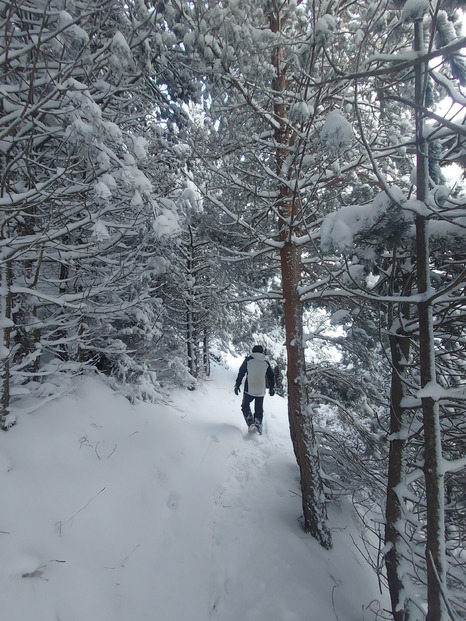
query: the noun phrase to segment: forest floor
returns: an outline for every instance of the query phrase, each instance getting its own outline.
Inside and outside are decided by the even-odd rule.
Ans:
[[[215,366],[211,378],[194,391],[176,389],[165,403],[132,405],[95,377],[77,379],[68,394],[37,409],[33,414],[18,414],[18,423],[9,431],[0,435],[0,621],[249,621],[371,621],[388,617],[381,611],[388,606],[386,593],[380,594],[377,577],[363,558],[358,519],[350,502],[342,498],[328,507],[334,546],[327,552],[300,527],[301,504],[298,471],[289,437],[285,399],[265,397],[264,435],[248,434],[240,409],[241,397],[233,395],[233,382],[242,359],[229,358],[227,366]]]

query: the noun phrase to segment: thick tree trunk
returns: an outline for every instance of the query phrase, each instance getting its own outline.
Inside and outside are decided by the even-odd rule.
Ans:
[[[427,522],[426,560],[427,566],[427,591],[428,609],[426,621],[442,621],[447,619],[447,613],[442,591],[445,587],[446,570],[445,565],[444,483],[439,408],[438,401],[430,396],[428,388],[436,384],[435,351],[432,312],[432,304],[429,300],[431,286],[429,260],[429,230],[427,218],[421,214],[416,217],[417,286],[420,299],[418,304],[419,326],[419,344],[421,387],[427,393],[421,397],[424,429],[424,471],[426,488]],[[428,144],[425,138],[424,125],[424,118],[421,107],[425,105],[425,93],[427,78],[427,66],[422,63],[415,66],[415,88],[416,102],[419,107],[416,112],[417,180],[417,199],[421,204],[425,204],[428,192]],[[423,22],[420,20],[415,23],[415,51],[424,53],[424,39]]]
[[[329,549],[332,544],[330,532],[327,525],[327,514],[323,486],[320,474],[320,462],[311,413],[306,406],[305,369],[305,361],[303,343],[302,308],[298,292],[298,286],[300,275],[300,264],[299,251],[294,243],[284,243],[281,253],[281,265],[286,337],[288,396],[288,410],[291,436],[295,454],[300,471],[304,525],[304,529],[317,539],[324,548]]]
[[[291,142],[287,121],[287,108],[282,95],[287,89],[286,65],[283,61],[283,50],[281,46],[276,46],[273,51],[272,60],[276,73],[272,86],[276,96],[274,107],[274,115],[278,125],[274,137],[276,145],[275,159],[276,163],[277,177],[283,179],[283,183],[279,189],[276,205],[279,216],[280,240],[282,244],[280,255],[286,338],[288,391],[288,411],[291,436],[295,454],[300,471],[304,525],[304,529],[312,534],[324,548],[328,549],[332,545],[330,532],[327,523],[327,514],[316,439],[310,410],[306,406],[305,365],[302,319],[302,305],[298,290],[301,278],[301,264],[299,247],[293,240],[301,215],[299,196],[294,194],[286,182],[286,163],[290,153]],[[278,7],[275,12],[269,13],[269,24],[272,32],[278,32],[281,28],[284,20]]]

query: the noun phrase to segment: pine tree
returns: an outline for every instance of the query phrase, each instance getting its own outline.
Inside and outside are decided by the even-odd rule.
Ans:
[[[303,312],[302,285],[303,275],[311,270],[310,259],[312,244],[303,252],[319,225],[319,219],[333,204],[325,198],[330,196],[335,201],[347,175],[356,167],[357,158],[346,163],[344,156],[353,139],[351,124],[345,117],[346,93],[351,81],[334,82],[338,62],[346,69],[353,65],[351,47],[357,45],[345,28],[351,21],[343,6],[336,5],[327,11],[323,3],[262,2],[258,3],[195,3],[188,5],[174,1],[170,4],[177,9],[176,21],[184,21],[186,30],[183,39],[187,62],[197,67],[197,74],[205,76],[205,109],[198,132],[190,143],[193,157],[197,156],[205,172],[206,184],[199,183],[199,189],[217,212],[222,224],[237,231],[234,249],[237,260],[252,259],[274,272],[266,282],[272,289],[249,292],[249,299],[283,299],[287,355],[288,393],[290,428],[301,476],[303,499],[304,526],[326,547],[330,546],[317,446],[313,428],[312,410],[308,405],[302,319]]]
[[[360,118],[359,128],[383,193],[367,206],[349,206],[327,217],[322,231],[324,240],[332,239],[339,249],[347,254],[346,271],[351,279],[338,278],[342,297],[356,294],[365,304],[374,302],[386,309],[392,371],[390,414],[390,442],[386,514],[386,532],[387,568],[394,619],[418,618],[418,601],[406,595],[425,575],[429,619],[443,619],[454,614],[453,606],[461,607],[461,600],[451,594],[454,605],[448,600],[445,562],[443,458],[441,447],[449,445],[447,429],[455,425],[463,405],[439,397],[437,388],[446,335],[436,332],[450,309],[455,314],[459,309],[453,301],[464,285],[464,278],[452,263],[445,269],[442,235],[448,236],[456,258],[460,231],[459,212],[449,189],[438,185],[440,164],[446,160],[446,150],[454,145],[453,135],[461,142],[459,127],[432,111],[430,107],[439,96],[432,84],[440,86],[454,98],[455,88],[445,64],[430,69],[425,59],[435,56],[438,60],[451,58],[450,53],[421,43],[427,32],[434,38],[441,6],[433,5],[431,15],[420,13],[412,14],[410,9],[422,7],[409,2],[400,13],[391,14],[399,36],[398,45],[408,37],[413,41],[419,57],[416,63],[399,64],[395,45],[391,55],[373,56],[358,78],[362,81],[373,73],[377,79],[379,113],[374,118],[381,123],[386,115],[392,116],[396,128],[411,127],[414,140],[393,132],[387,135],[392,144],[383,146],[383,124],[378,136],[370,135],[370,126]],[[383,158],[391,151],[415,165],[413,176],[403,176],[404,164],[397,180],[394,174],[393,160],[384,164]],[[354,279],[355,264],[362,263],[375,284],[369,287],[367,281]],[[457,567],[450,573],[449,586],[454,588],[460,580]],[[426,559],[415,556],[415,545],[426,545]],[[452,55],[462,42],[451,38],[449,44]],[[413,181],[417,199],[410,200]],[[423,538],[422,529],[427,522],[427,536]],[[440,265],[443,278],[435,276]],[[392,45],[398,41],[393,37],[386,40]],[[407,562],[413,563],[413,570],[407,571]],[[392,67],[384,65],[388,61],[396,62]],[[364,104],[358,101],[358,115]],[[458,335],[449,335],[454,344]]]
[[[180,105],[189,99],[189,86],[172,73],[172,62],[163,62],[164,50],[171,45],[171,35],[157,36],[164,28],[159,13],[139,3],[100,2],[72,7],[67,12],[53,0],[42,1],[2,3],[1,86],[2,91],[1,152],[2,179],[0,197],[2,209],[1,269],[6,301],[2,310],[2,425],[7,425],[12,383],[27,383],[32,390],[35,380],[61,371],[77,372],[85,365],[96,365],[129,377],[128,337],[138,331],[153,339],[157,334],[158,301],[152,297],[156,282],[148,282],[145,273],[154,273],[155,258],[147,250],[167,228],[167,222],[176,222],[175,203],[168,200],[166,187],[151,183],[156,180],[154,148],[164,146],[163,166],[180,158],[169,142],[174,121],[181,126],[187,118]],[[144,363],[135,362],[132,370],[139,378],[144,371]]]

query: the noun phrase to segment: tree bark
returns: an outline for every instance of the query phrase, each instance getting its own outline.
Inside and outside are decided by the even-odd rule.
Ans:
[[[289,242],[284,244],[281,253],[281,265],[285,323],[287,360],[288,406],[289,424],[294,451],[300,471],[304,527],[326,550],[332,547],[331,535],[327,525],[327,513],[323,486],[320,474],[320,462],[311,413],[306,406],[305,367],[305,360],[303,342],[302,307],[297,287],[300,276],[300,262],[298,249],[295,244]]]
[[[194,297],[195,299],[195,292],[193,283],[196,277],[195,272],[195,247],[192,228],[193,227],[189,226],[189,240],[187,245],[186,268],[187,281],[186,300],[187,309],[186,314],[186,338],[187,346],[188,368],[191,375],[196,379],[199,374],[199,344],[197,341],[197,334]]]
[[[10,356],[11,334],[11,327],[6,323],[11,319],[12,309],[12,296],[11,289],[13,277],[12,274],[12,267],[10,262],[6,262],[3,266],[0,266],[0,283],[3,290],[0,312],[0,318],[5,324],[0,327],[0,331],[2,336],[0,343],[2,354],[0,361],[1,366],[0,407],[0,428],[4,430],[8,430],[8,425],[7,418],[10,411]]]
[[[203,338],[203,368],[205,377],[210,377],[210,357],[209,336],[209,332],[207,328],[208,327],[204,327]]]
[[[392,368],[390,399],[390,435],[385,520],[385,544],[388,548],[385,559],[392,611],[394,621],[410,621],[409,609],[401,599],[404,590],[403,577],[403,558],[400,548],[403,542],[400,530],[400,520],[402,516],[401,500],[398,495],[398,487],[404,479],[405,473],[405,450],[406,440],[403,432],[406,428],[405,419],[406,414],[402,404],[404,393],[404,369],[409,359],[410,343],[408,335],[404,334],[401,327],[396,333],[390,335],[391,360]],[[404,312],[408,311],[405,304]]]
[[[279,216],[279,222],[281,247],[280,256],[286,339],[288,392],[288,411],[291,437],[296,458],[300,470],[304,529],[312,534],[324,548],[328,549],[332,546],[331,536],[327,523],[327,512],[321,476],[318,450],[311,413],[306,403],[305,368],[305,360],[303,340],[302,307],[299,292],[299,286],[301,279],[301,261],[299,248],[293,239],[301,214],[299,198],[284,181],[286,164],[289,154],[291,137],[287,128],[287,108],[281,93],[285,93],[287,86],[286,67],[283,61],[283,50],[281,46],[276,46],[273,51],[272,60],[276,73],[272,86],[275,95],[274,113],[278,126],[274,135],[276,146],[275,161],[278,178],[283,179],[283,183],[279,189],[276,205]],[[278,8],[269,14],[269,24],[272,32],[279,32],[285,19]]]
[[[427,591],[428,609],[426,621],[442,621],[447,619],[447,613],[441,590],[445,588],[445,535],[444,512],[444,479],[442,467],[442,452],[439,407],[438,401],[427,394],[421,398],[424,430],[424,472],[426,489],[427,521],[426,561],[427,565]],[[418,304],[421,390],[436,383],[435,352],[432,312],[432,303],[428,300],[431,287],[429,261],[429,224],[427,218],[421,213],[416,218],[417,287],[420,300]],[[415,94],[418,107],[416,111],[417,177],[417,199],[420,203],[425,204],[428,192],[428,143],[425,138],[423,113],[421,109],[425,102],[425,91],[427,80],[427,67],[424,62],[415,66]],[[424,53],[424,40],[423,21],[415,21],[415,51]]]

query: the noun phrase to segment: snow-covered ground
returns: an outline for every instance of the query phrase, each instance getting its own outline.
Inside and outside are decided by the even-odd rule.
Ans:
[[[230,359],[229,369],[216,365],[210,380],[194,392],[176,390],[167,404],[131,404],[95,378],[80,378],[70,393],[31,414],[19,416],[18,424],[0,437],[0,621],[354,621],[373,621],[387,600],[379,594],[378,581],[359,553],[357,522],[349,502],[330,507],[334,547],[327,552],[300,529],[299,479],[288,432],[285,400],[266,396],[264,435],[248,435],[240,410],[241,398],[234,395],[233,384],[241,359]]]

